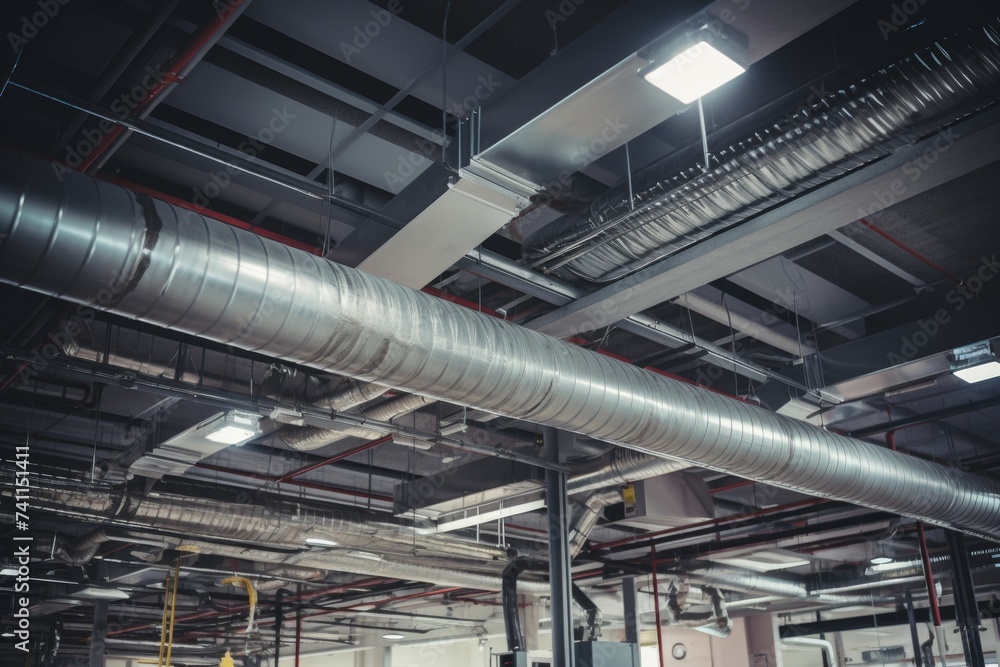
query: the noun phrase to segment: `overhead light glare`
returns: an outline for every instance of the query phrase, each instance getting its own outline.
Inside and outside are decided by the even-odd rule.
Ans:
[[[870,559],[870,563],[874,565],[878,565],[887,564],[893,562],[893,558],[886,556],[877,556]]]
[[[397,633],[388,633],[382,635],[382,638],[388,640],[401,640],[405,638],[405,635]]]
[[[339,546],[339,543],[335,541],[323,538],[310,537],[305,540],[306,544],[310,546],[327,547],[334,547]]]
[[[646,80],[683,103],[689,104],[747,71],[745,67],[720,51],[707,41],[701,40],[685,49],[666,62],[643,75]]]
[[[261,434],[259,423],[260,419],[259,415],[242,411],[232,410],[209,426],[209,431],[204,437],[211,441],[227,445],[235,445],[242,444]]]
[[[1000,362],[996,361],[991,361],[978,365],[960,369],[953,371],[953,374],[957,377],[968,383],[976,383],[1000,377]]]
[[[73,594],[74,597],[102,600],[124,600],[130,597],[128,593],[116,588],[109,588],[87,587]]]

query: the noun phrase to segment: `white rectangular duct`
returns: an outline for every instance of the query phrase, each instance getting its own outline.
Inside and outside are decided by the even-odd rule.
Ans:
[[[514,198],[467,179],[459,179],[439,198],[360,264],[359,269],[419,290],[463,257],[468,250],[477,246],[491,236],[513,216],[518,202]]]

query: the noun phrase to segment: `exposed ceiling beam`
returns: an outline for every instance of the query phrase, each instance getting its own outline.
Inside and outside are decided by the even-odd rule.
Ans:
[[[734,227],[530,322],[526,326],[556,337],[565,338],[579,332],[597,329],[782,253],[884,207],[883,200],[895,204],[967,175],[1000,159],[1000,112],[994,109],[903,148],[894,154],[783,204],[741,225]]]

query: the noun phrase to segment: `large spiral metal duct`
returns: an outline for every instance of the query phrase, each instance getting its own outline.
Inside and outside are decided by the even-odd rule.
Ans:
[[[0,152],[0,281],[78,303],[81,317],[94,307],[282,359],[507,416],[567,430],[791,490],[888,511],[1000,540],[1000,485],[984,478],[832,433],[653,373],[291,248],[256,235],[79,174],[57,175],[50,164],[5,149]]]
[[[616,188],[595,201],[587,213],[569,217],[541,229],[524,243],[525,263],[570,279],[605,283],[620,279],[693,243],[747,219],[779,203],[873,161],[1000,98],[1000,28],[994,23],[939,41],[851,85],[823,97],[806,110],[778,120],[737,145],[717,153],[708,172],[696,167],[677,172],[675,163],[654,166],[634,178],[636,194],[631,202],[627,186]]]

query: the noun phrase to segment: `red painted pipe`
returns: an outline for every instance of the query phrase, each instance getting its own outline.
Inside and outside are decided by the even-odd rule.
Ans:
[[[925,580],[928,591],[928,596],[934,624],[937,628],[941,626],[942,622],[938,599],[932,571],[930,557],[926,539],[925,529],[922,523],[917,523],[918,535],[918,539]]]
[[[305,601],[326,595],[345,592],[356,587],[366,587],[394,581],[390,579],[378,578],[374,579],[363,580],[349,584],[340,585],[303,595],[300,593],[292,600],[297,601]],[[249,610],[249,605],[239,605],[222,610],[212,610],[195,613],[175,619],[175,622],[184,622],[217,617]],[[147,623],[109,631],[106,635],[113,636],[148,629],[158,624],[154,623]],[[270,608],[273,604],[261,604],[261,608]]]
[[[188,45],[174,56],[164,69],[163,76],[145,94],[136,104],[131,116],[138,117],[161,95],[174,84],[183,80],[182,73],[192,64],[199,53],[216,37],[217,33],[225,27],[232,12],[242,4],[244,0],[229,0],[229,11],[216,12],[216,16],[205,25]],[[86,173],[104,156],[126,130],[124,126],[118,125],[103,138],[86,161],[79,166],[79,171]]]
[[[683,532],[700,528],[721,525],[791,509],[819,505],[830,502],[824,499],[816,499],[810,498],[786,504],[759,510],[752,513],[742,514],[685,525],[621,539],[614,541],[593,545],[592,550],[597,550],[619,546],[642,541],[666,535]]]
[[[133,191],[144,194],[177,207],[186,209],[208,218],[216,220],[232,226],[252,232],[262,237],[272,239],[290,247],[300,249],[315,255],[322,255],[322,250],[320,248],[262,228],[230,216],[212,210],[197,206],[192,203],[133,182],[119,178],[99,175],[99,178]]]
[[[393,441],[393,436],[387,434],[387,436],[368,442],[343,452],[317,463],[288,473],[273,480],[275,483],[282,483],[291,480],[296,477],[357,454],[368,450],[385,443]]]
[[[285,483],[305,488],[351,496],[386,502],[393,502],[394,497],[351,489],[292,479]],[[207,470],[270,482],[276,482],[276,477],[240,470],[227,468],[211,464],[199,463],[193,467]]]
[[[862,218],[858,221],[869,229],[898,247],[926,265],[958,284],[962,283],[962,279],[950,272],[916,250],[905,244],[887,232],[879,228],[865,218]]]

